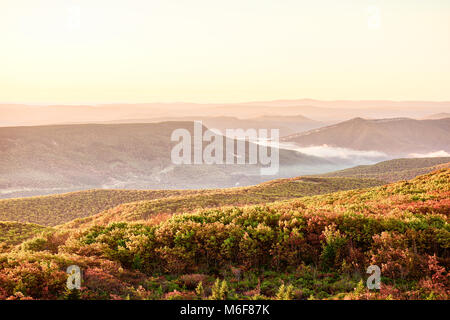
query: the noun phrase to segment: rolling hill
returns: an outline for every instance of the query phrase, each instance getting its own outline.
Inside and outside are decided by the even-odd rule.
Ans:
[[[241,205],[270,202],[277,200],[358,188],[369,187],[382,184],[382,182],[371,179],[339,178],[321,178],[299,177],[298,178],[274,180],[256,186],[224,189],[181,190],[91,190],[68,193],[64,194],[0,200],[0,220],[9,221],[29,222],[47,226],[53,226],[65,223],[80,218],[86,218],[75,223],[78,225],[88,223],[94,219],[98,224],[100,220],[116,221],[121,219],[134,220],[144,219],[155,213],[172,213],[201,208],[225,205]],[[104,211],[98,216],[90,217]]]
[[[241,207],[220,207],[179,214],[158,221],[116,222],[106,225],[95,225],[78,232],[57,230],[26,241],[15,251],[0,253],[0,299],[8,299],[215,299],[448,299],[450,295],[450,283],[447,275],[450,264],[448,249],[450,245],[449,216],[450,169],[442,169],[414,179],[372,188],[346,191]],[[364,285],[366,268],[373,264],[379,265],[382,273],[382,290],[369,290]],[[81,290],[68,292],[66,268],[74,263],[82,269],[83,281]]]
[[[409,158],[384,161],[373,165],[364,165],[325,174],[319,176],[332,177],[344,177],[367,178],[375,179],[388,182],[395,182],[401,180],[408,180],[420,175],[434,171],[441,168],[450,168],[450,157],[437,157],[433,158]]]
[[[404,156],[414,153],[423,154],[440,151],[450,152],[450,118],[435,120],[416,120],[405,118],[382,119],[376,120],[369,120],[361,118],[356,118],[333,125],[281,138],[284,142],[293,142],[299,146],[320,146],[325,145],[356,150],[373,151],[379,151],[394,156]]]
[[[45,226],[53,226],[68,223],[66,227],[73,228],[93,224],[103,224],[113,221],[145,219],[155,214],[169,214],[187,211],[193,211],[200,208],[234,205],[238,206],[271,202],[281,200],[334,192],[344,190],[372,187],[386,183],[411,179],[417,176],[442,168],[449,167],[450,158],[419,158],[417,159],[399,159],[386,161],[373,165],[361,166],[316,176],[302,176],[294,178],[272,180],[253,186],[226,189],[176,190],[129,190],[99,189],[82,191],[53,195],[0,200],[0,221],[15,221],[35,223]]]
[[[70,221],[74,219],[93,215],[97,213],[114,207],[120,204],[130,202],[163,198],[182,195],[188,196],[190,194],[203,193],[199,190],[120,190],[96,189],[55,195],[39,196],[22,198],[4,199],[0,199],[0,221],[18,221],[26,223],[36,223],[48,226],[52,226]]]
[[[151,220],[155,217],[157,221],[162,217],[174,214],[224,206],[242,206],[256,204],[263,204],[271,202],[313,195],[330,193],[335,191],[365,188],[382,185],[383,182],[372,179],[344,178],[326,178],[299,177],[295,178],[275,180],[251,187],[224,189],[215,190],[196,194],[175,196],[171,197],[127,203],[122,204],[89,217],[73,220],[60,227],[64,229],[78,230],[95,225],[106,225],[112,222]]]

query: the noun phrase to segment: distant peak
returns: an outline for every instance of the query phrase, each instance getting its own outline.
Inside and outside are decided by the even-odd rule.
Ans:
[[[361,117],[356,117],[351,119],[350,118],[349,122],[359,122],[368,121],[368,120]]]

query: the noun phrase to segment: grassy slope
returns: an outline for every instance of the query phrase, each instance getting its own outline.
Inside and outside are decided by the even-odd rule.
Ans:
[[[147,216],[152,213],[159,212],[170,213],[202,207],[210,207],[224,205],[236,205],[260,203],[282,199],[332,192],[336,191],[374,186],[376,182],[372,181],[352,179],[331,180],[321,179],[316,181],[312,178],[305,178],[281,179],[272,181],[251,187],[213,190],[92,190],[47,196],[0,200],[0,220],[30,222],[50,226],[54,226],[79,218],[89,217],[101,212],[114,208],[111,212],[115,212],[115,218],[110,218],[117,222],[117,218],[134,219]],[[347,177],[379,180],[389,182],[410,179],[418,175],[430,172],[438,168],[449,167],[450,158],[424,158],[420,159],[399,159],[382,162],[374,165],[360,166],[323,175],[327,177]],[[145,203],[120,205],[145,200]]]
[[[249,187],[225,189],[195,190],[89,190],[56,195],[0,200],[0,220],[11,221],[29,222],[47,226],[53,226],[66,223],[75,219],[90,217],[104,211],[109,212],[101,215],[108,221],[129,220],[143,219],[156,212],[170,213],[224,205],[243,205],[270,202],[283,199],[335,192],[336,191],[369,187],[381,184],[380,182],[366,179],[372,179],[389,182],[413,178],[418,175],[427,173],[441,167],[449,167],[450,158],[425,158],[421,159],[400,159],[387,161],[368,166],[360,166],[323,175],[328,178],[303,177],[288,179],[280,179]],[[100,218],[88,219],[82,223],[92,221],[101,222]],[[72,224],[78,226],[80,220]],[[145,201],[138,203],[132,202]]]
[[[372,165],[363,165],[352,168],[342,170],[321,175],[319,176],[334,177],[345,177],[368,178],[376,179],[388,182],[393,182],[401,180],[408,180],[420,175],[428,173],[441,168],[450,168],[450,157],[437,157],[435,158],[414,158],[398,159],[385,161]]]
[[[130,190],[94,190],[75,192],[58,195],[0,200],[0,220],[11,221],[30,222],[48,226],[53,226],[65,223],[78,218],[88,217],[122,204],[145,200],[152,209],[152,213],[158,210],[166,213],[177,211],[182,208],[207,207],[222,205],[234,205],[256,203],[286,198],[331,192],[355,188],[368,187],[381,184],[380,182],[366,179],[342,178],[322,178],[318,179],[306,178],[296,178],[292,179],[280,179],[250,187],[212,190],[150,190],[146,191]]]
[[[178,195],[187,195],[198,191],[180,190],[169,190],[165,191],[153,190],[146,191],[132,190],[88,190],[55,195],[31,197],[27,198],[6,199],[0,200],[0,220],[9,221],[15,221],[37,223],[42,225],[51,226],[57,225],[77,218],[89,216],[116,206],[122,203],[161,198]]]
[[[34,224],[29,223],[13,222],[6,222],[0,221],[0,252],[8,249],[15,245],[17,245],[28,239],[32,238],[43,231],[48,231],[52,229]]]
[[[220,274],[228,281],[229,290],[224,297],[242,299],[264,297],[274,298],[282,282],[292,285],[288,298],[341,298],[448,299],[450,293],[448,279],[450,236],[449,218],[450,210],[450,169],[443,169],[414,179],[369,189],[353,190],[275,202],[271,204],[232,208],[226,207],[176,215],[161,223],[150,225],[143,223],[117,223],[106,226],[94,226],[81,232],[71,232],[68,239],[52,237],[41,248],[54,247],[53,251],[44,251],[32,243],[19,254],[14,252],[0,255],[0,269],[6,271],[0,277],[1,296],[5,298],[19,291],[25,296],[47,299],[64,297],[66,278],[64,271],[68,265],[77,264],[83,269],[84,281],[81,297],[87,299],[109,299],[118,297],[135,299],[204,298],[210,295],[216,277]],[[362,277],[351,278],[357,273],[363,274],[368,265],[375,264],[382,266],[382,291],[370,292],[364,288]],[[40,282],[34,282],[28,277],[18,288],[16,280],[30,273],[40,277]],[[207,293],[198,295],[193,291],[200,278]],[[204,273],[203,278],[185,273]]]
[[[241,206],[255,204],[262,204],[275,201],[296,198],[313,195],[329,193],[344,190],[373,187],[384,183],[373,179],[345,178],[327,178],[297,177],[297,178],[273,180],[256,186],[214,190],[194,194],[174,196],[152,200],[126,203],[105,211],[93,216],[72,221],[63,226],[63,228],[79,228],[91,225],[104,225],[114,221],[131,221],[144,220],[156,214],[171,214],[183,212],[190,212],[198,209],[225,206]]]

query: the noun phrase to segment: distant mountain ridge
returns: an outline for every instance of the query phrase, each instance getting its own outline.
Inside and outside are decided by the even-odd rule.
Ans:
[[[441,119],[450,118],[450,113],[442,112],[444,113],[441,113],[433,114],[423,118],[423,120]]]
[[[264,115],[252,118],[240,118],[232,116],[205,116],[197,115],[197,116],[163,117],[159,118],[139,119],[123,119],[107,121],[103,123],[113,124],[130,123],[153,123],[167,121],[202,121],[203,124],[210,129],[216,129],[221,130],[222,133],[225,134],[226,129],[256,129],[278,129],[281,137],[287,135],[312,129],[321,127],[330,123],[313,120],[302,115],[284,116],[268,115]]]
[[[282,141],[289,142],[293,142],[300,146],[316,146],[325,145],[358,150],[364,150],[369,151],[373,150],[383,152],[390,155],[403,156],[413,153],[425,154],[442,150],[446,152],[450,152],[450,118],[434,120],[417,120],[406,118],[398,118],[369,120],[357,117],[353,119],[329,126],[301,133],[283,137]]]
[[[300,175],[304,169],[311,167],[334,165],[327,160],[288,150],[280,150],[280,175],[263,177],[259,174],[260,165],[174,165],[171,160],[171,151],[176,142],[171,142],[171,135],[174,130],[181,128],[193,133],[193,122],[173,122],[141,124],[115,124],[101,125],[95,124],[0,128],[0,197],[16,197],[57,193],[97,188],[144,189],[188,189],[229,187],[255,184],[276,178]],[[226,150],[229,154],[233,150]]]
[[[335,122],[347,120],[355,117],[374,118],[384,118],[401,117],[422,118],[434,113],[444,113],[450,111],[450,102],[416,101],[385,101],[381,100],[365,101],[338,100],[334,101],[323,101],[311,99],[299,99],[295,100],[284,100],[232,103],[212,103],[208,104],[175,102],[171,103],[118,103],[94,105],[53,105],[33,106],[22,104],[0,104],[0,126],[43,125],[69,123],[80,123],[112,121],[127,119],[154,119],[167,120],[174,117],[188,117],[194,115],[201,115],[205,117],[231,116],[241,118],[253,118],[265,115],[274,116],[294,116],[299,114],[318,121],[327,121]]]

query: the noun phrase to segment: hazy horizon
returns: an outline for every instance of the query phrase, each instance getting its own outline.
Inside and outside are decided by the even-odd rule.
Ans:
[[[269,103],[312,103],[316,102],[327,103],[363,103],[361,104],[370,103],[420,103],[450,103],[450,99],[446,100],[415,100],[406,99],[402,100],[388,99],[354,99],[350,98],[344,99],[327,99],[305,98],[299,98],[285,99],[281,97],[277,99],[260,100],[262,99],[245,100],[234,102],[221,102],[199,101],[192,101],[188,100],[184,101],[152,101],[138,102],[116,101],[90,102],[58,103],[60,102],[38,102],[40,103],[18,101],[12,102],[0,101],[0,105],[13,105],[36,106],[90,106],[94,107],[98,106],[119,105],[154,105],[158,104],[165,105],[177,105],[181,104],[204,105],[211,105],[215,106],[230,105],[264,104]],[[367,106],[357,106],[354,108],[367,108]]]

